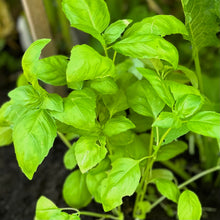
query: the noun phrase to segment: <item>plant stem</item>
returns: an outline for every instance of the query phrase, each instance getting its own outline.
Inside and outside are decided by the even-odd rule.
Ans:
[[[202,93],[203,93],[203,83],[201,70],[198,51],[196,48],[193,52],[194,61],[196,72],[198,78],[199,84],[199,88]]]
[[[140,184],[139,183],[140,188],[138,192],[137,193],[137,194],[134,207],[133,213],[133,217],[136,219],[137,219],[136,217],[138,214],[138,204],[140,203],[143,192],[143,190],[142,189],[146,180],[148,172],[148,168],[150,165],[150,163],[151,159],[149,158],[147,162],[147,165],[142,178]],[[149,150],[148,155],[150,156],[152,155],[153,145],[153,130],[152,128],[151,133],[149,146]]]
[[[137,217],[140,213],[139,214],[140,210],[138,210],[138,204],[142,202],[144,199],[145,193],[146,195],[147,188],[151,174],[152,168],[154,163],[156,159],[157,153],[160,148],[160,147],[168,134],[170,132],[171,128],[169,128],[163,135],[159,142],[159,135],[157,138],[158,140],[156,141],[158,144],[156,149],[152,155],[153,147],[153,128],[151,131],[151,136],[149,148],[149,155],[152,156],[152,159],[149,158],[147,162],[147,165],[143,175],[142,179],[140,183],[140,190],[137,194],[133,215],[134,218],[138,218]]]
[[[113,59],[113,63],[115,63],[116,55],[117,55],[117,51],[114,51]]]
[[[80,211],[79,213],[80,215],[91,216],[95,217],[104,218],[105,220],[105,218],[117,220],[123,220],[118,217],[111,215],[105,214],[101,214],[92,212],[84,211]]]
[[[210,173],[220,170],[220,166],[215,166],[215,167],[208,169],[198,174],[186,181],[179,185],[178,188],[181,189],[187,185],[190,184],[200,178]],[[166,198],[167,197],[162,196],[151,205],[151,211],[154,208]]]
[[[63,133],[57,132],[58,135],[65,145],[69,148],[73,147],[72,146],[72,145],[67,139],[65,136],[66,135],[61,134]]]

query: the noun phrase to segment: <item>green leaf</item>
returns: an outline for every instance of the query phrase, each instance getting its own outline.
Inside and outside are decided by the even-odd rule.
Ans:
[[[23,73],[19,75],[18,78],[16,82],[16,86],[18,87],[22,86],[29,85],[29,84],[24,74]]]
[[[49,220],[53,218],[57,217],[61,214],[61,210],[50,200],[44,196],[42,196],[38,199],[36,207],[35,220],[40,220],[44,219],[45,220]]]
[[[148,181],[152,182],[156,182],[156,180],[161,179],[163,179],[171,181],[174,179],[174,175],[173,174],[170,170],[164,169],[154,169],[152,170],[151,179]]]
[[[33,84],[34,83],[36,83],[37,78],[36,74],[36,70],[39,62],[39,59],[42,49],[52,40],[48,39],[41,39],[32,43],[26,51],[23,56],[22,61],[22,66],[26,79]]]
[[[14,103],[19,104],[25,106],[26,106],[29,108],[36,108],[40,107],[41,103],[42,103],[42,99],[39,93],[30,85],[25,85],[27,86],[22,86],[15,89],[10,92],[9,92],[8,96],[11,98]]]
[[[63,112],[63,101],[62,97],[61,97],[57,94],[46,93],[43,98],[43,102],[42,103],[41,108],[44,109],[60,112]]]
[[[141,21],[134,24],[128,29],[126,31],[123,36],[127,38],[127,37],[135,35],[159,35],[162,37],[166,35],[177,34],[187,35],[188,34],[184,24],[179,20],[175,17],[171,15],[158,15],[154,16],[145,18]]]
[[[67,150],[64,156],[64,160],[63,161],[66,169],[72,170],[73,169],[76,167],[77,163],[75,155],[75,149],[76,143],[74,143],[72,147]]]
[[[24,173],[28,179],[32,179],[33,176],[38,167],[42,162],[49,152],[50,148],[52,147],[54,140],[56,136],[56,128],[54,120],[50,116],[46,111],[42,110],[32,110],[21,116],[14,126],[13,133],[13,139],[15,150],[16,155],[18,163]]]
[[[176,82],[168,80],[164,81],[166,85],[170,90],[175,100],[176,100],[182,97],[183,96],[190,94],[192,94],[196,95],[201,96],[200,91],[197,89],[191,86],[186,85]]]
[[[194,71],[191,70],[184,66],[178,65],[177,70],[178,70],[185,74],[185,75],[190,81],[194,88],[195,87],[197,90],[198,86],[198,79]]]
[[[80,137],[75,146],[75,154],[77,162],[82,173],[84,173],[91,169],[105,158],[107,151],[105,147],[106,142],[103,139],[95,137]]]
[[[167,144],[172,142],[172,141],[177,139],[177,138],[182,136],[189,132],[189,130],[186,124],[187,123],[182,123],[180,127],[176,128],[172,128],[168,134],[167,135],[163,143],[163,144]],[[167,128],[159,128],[159,137],[161,138],[163,135],[167,130]],[[155,133],[156,135],[156,130]]]
[[[159,192],[164,196],[170,200],[176,203],[178,203],[179,195],[180,197],[180,192],[178,188],[172,181],[164,179],[157,179],[156,182],[156,186]]]
[[[79,209],[80,208],[87,206],[91,201],[92,197],[88,190],[86,183],[86,175],[81,173],[79,170],[77,170],[69,174],[64,183],[63,188],[63,197],[66,203],[71,207]]]
[[[135,125],[127,118],[123,116],[116,116],[107,121],[107,123],[105,125],[103,130],[104,134],[110,137],[114,135],[116,135],[126,131],[130,129],[135,128]]]
[[[157,116],[161,111],[164,107],[164,103],[157,94],[150,84],[145,80],[141,80],[136,82],[127,89],[127,93],[128,103],[131,108],[136,112],[141,115],[145,115],[144,116],[156,118]]]
[[[118,87],[114,80],[112,79],[114,78],[108,77],[104,77],[106,78],[97,79],[92,81],[90,85],[92,89],[93,88],[94,89],[103,95],[106,94],[113,94],[117,92],[118,91]]]
[[[114,94],[112,95],[104,95],[103,97],[103,101],[108,110],[109,110],[110,116],[111,117],[116,113],[126,110],[129,107],[127,102],[127,98],[124,92],[124,90],[120,89]]]
[[[219,22],[217,19],[217,15],[215,11],[215,4],[216,0],[202,0],[204,1],[196,0],[191,1],[187,0],[182,0],[182,4],[185,16],[185,24],[187,29],[190,35],[186,38],[191,42],[194,50],[199,50],[204,47],[210,46],[214,46],[219,45],[220,42],[216,35],[219,30]]]
[[[105,31],[103,34],[103,36],[105,40],[106,44],[110,44],[117,40],[119,38],[126,28],[132,21],[133,20],[128,19],[124,19],[122,20],[118,20],[110,25]]]
[[[160,98],[170,107],[172,108],[173,104],[174,104],[174,100],[172,95],[170,91],[168,86],[166,85],[164,81],[155,71],[150,69],[138,68],[139,72],[148,80],[157,93]]]
[[[53,56],[49,57],[39,60],[38,64],[37,64],[35,72],[38,79],[42,80],[44,82],[55,86],[59,86],[66,85],[66,70],[68,61],[68,57],[60,55],[55,55],[57,56]]]
[[[177,100],[175,104],[175,110],[180,117],[183,118],[189,117],[193,115],[201,108],[203,104],[203,100],[202,100],[201,96],[190,94],[188,95],[186,95]]]
[[[169,144],[161,146],[158,152],[157,156],[156,161],[166,161],[173,158],[178,155],[184,152],[188,147],[188,146],[185,142],[181,141],[175,141],[177,142],[173,142]]]
[[[92,196],[94,196],[95,201],[99,203],[101,203],[101,183],[107,176],[107,171],[110,170],[110,161],[107,157],[106,159],[102,160],[97,166],[89,171],[86,177],[86,181],[88,189]]]
[[[161,114],[159,116],[154,122],[152,126],[154,127],[167,128],[177,128],[181,127],[181,123],[182,123],[180,119],[176,113],[170,112],[161,112]]]
[[[90,89],[86,88],[86,89],[71,92],[67,98],[64,98],[64,111],[62,112],[51,112],[52,115],[58,120],[68,125],[71,125],[79,129],[88,130],[95,127],[96,111],[95,113],[96,103],[96,98],[94,92]]]
[[[202,210],[200,202],[196,194],[193,192],[189,190],[185,190],[180,196],[179,198],[177,212],[179,220],[200,220],[202,214]]]
[[[3,146],[8,145],[12,143],[12,131],[11,127],[3,125],[0,122],[0,147]]]
[[[188,120],[190,121],[187,122],[187,126],[189,130],[202,135],[211,137],[216,138],[220,138],[220,114],[215,112],[209,111],[203,111],[198,113]]]
[[[133,35],[131,36],[123,39],[112,46],[114,50],[126,56],[129,56],[135,58],[155,58],[164,60],[168,62],[175,68],[177,68],[179,58],[177,49],[172,44],[161,37],[160,36],[152,35]]]
[[[66,75],[67,73],[67,81],[68,85],[71,85],[71,83],[80,82],[86,80],[92,80],[109,76],[113,76],[115,72],[114,66],[113,62],[109,58],[102,56],[92,48],[90,46],[86,45],[76,45],[78,46],[74,46],[71,52],[70,60],[67,66]]]
[[[135,135],[134,132],[130,131],[132,130],[128,130],[126,131],[121,133],[117,135],[112,136],[108,138],[109,141],[112,145],[119,146],[131,144],[134,140]]]
[[[131,109],[129,111],[130,113],[128,117],[135,125],[134,131],[138,133],[142,133],[150,129],[151,129],[152,123],[153,123],[153,119],[150,117],[146,117],[138,114]]]
[[[127,144],[125,141],[124,145],[116,145],[117,143],[113,145],[110,145],[109,149],[110,148],[112,152],[112,155],[109,156],[111,160],[112,161],[113,161],[119,158],[126,157],[138,160],[148,156],[148,143],[150,142],[150,138],[149,134],[145,134],[147,133],[140,135],[135,135],[133,139],[133,142]]]
[[[112,170],[108,173],[108,177],[102,181],[102,204],[105,212],[109,211],[122,204],[122,198],[125,196],[131,196],[135,191],[139,183],[139,182],[141,175],[139,165],[139,161],[131,159],[132,158],[120,158],[112,163]]]
[[[62,4],[64,13],[70,22],[71,26],[90,34],[97,39],[103,44],[104,44],[104,40],[100,34],[101,33],[106,29],[109,24],[110,20],[110,17],[108,9],[106,4],[104,0],[98,0],[94,1],[88,0],[63,0]]]

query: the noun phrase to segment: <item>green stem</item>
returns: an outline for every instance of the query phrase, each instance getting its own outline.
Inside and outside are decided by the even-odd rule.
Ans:
[[[203,83],[201,69],[200,64],[198,51],[196,50],[194,50],[193,53],[194,61],[196,72],[198,78],[199,84],[199,88],[202,93],[203,93]]]
[[[151,174],[152,168],[154,163],[156,159],[157,153],[160,148],[160,147],[168,134],[170,132],[171,128],[169,128],[163,135],[160,140],[161,141],[157,140],[157,142],[158,144],[156,149],[153,154],[153,155],[152,154],[153,146],[153,128],[151,131],[151,137],[149,149],[149,153],[150,157],[151,155],[154,157],[153,158],[148,160],[146,168],[140,184],[140,190],[137,195],[136,202],[135,200],[135,205],[133,215],[134,218],[138,218],[136,217],[140,214],[141,214],[139,209],[138,211],[138,204],[142,202],[144,199],[145,193],[146,195],[147,188]],[[159,139],[159,136],[156,138]]]
[[[108,55],[108,50],[106,46],[107,45],[104,45],[102,44],[105,54],[106,57],[110,57]]]
[[[117,220],[122,220],[120,218],[112,215],[105,214],[101,214],[92,212],[84,211],[80,211],[79,214],[82,215],[96,217],[100,218],[104,218],[105,220],[105,218]]]
[[[73,147],[72,146],[72,145],[67,139],[65,136],[66,135],[61,134],[63,133],[57,132],[58,135],[65,145],[69,148]]]
[[[208,169],[196,175],[183,183],[178,186],[179,189],[181,189],[186,186],[190,184],[200,178],[201,178],[206,175],[213,172],[220,170],[220,166],[215,166],[215,167]],[[151,205],[151,211],[154,208],[166,198],[167,197],[162,196]]]
[[[115,63],[117,52],[118,51],[114,51],[113,59],[113,63]]]
[[[144,184],[147,178],[149,168],[148,168],[150,165],[150,160],[151,162],[150,158],[147,162],[147,165],[143,175],[141,181],[139,185],[139,189],[140,189],[137,193],[137,194],[134,207],[133,214],[133,216],[135,219],[137,215],[138,217],[139,212],[138,208],[138,204],[140,203],[143,192],[142,188],[144,187]],[[153,128],[151,131],[151,136],[149,146],[149,150],[148,155],[150,156],[152,155],[153,145]]]

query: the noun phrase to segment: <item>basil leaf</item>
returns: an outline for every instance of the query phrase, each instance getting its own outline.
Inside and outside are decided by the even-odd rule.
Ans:
[[[126,110],[129,107],[127,102],[127,98],[124,92],[124,90],[120,89],[114,94],[112,95],[105,95],[101,98],[103,98],[103,101],[108,110],[109,110],[110,116],[111,117],[115,114],[122,111]]]
[[[25,78],[26,76],[27,81],[35,84],[37,80],[36,71],[38,64],[39,59],[42,49],[52,40],[48,39],[41,39],[32,43],[26,51],[23,56],[22,61],[22,67],[24,72]]]
[[[197,89],[191,86],[186,85],[176,82],[168,80],[163,81],[170,90],[175,100],[176,100],[182,97],[183,96],[190,94],[192,94],[196,95],[201,96],[200,91]]]
[[[122,146],[130,144],[134,141],[135,134],[131,130],[127,130],[127,131],[120,133],[120,134],[109,137],[108,139],[111,145],[116,146]]]
[[[31,110],[22,115],[19,119],[14,126],[13,133],[13,139],[15,150],[16,155],[18,163],[24,173],[28,179],[32,179],[33,176],[38,167],[42,162],[49,152],[50,149],[53,145],[54,140],[56,136],[56,128],[54,120],[50,116],[46,111],[42,110]]]
[[[55,55],[57,56],[53,56],[42,59],[41,58],[36,66],[36,68],[35,72],[38,79],[42,80],[44,82],[55,86],[59,86],[66,85],[66,70],[68,61],[68,57],[60,55]]]
[[[99,139],[96,137],[80,137],[75,146],[75,154],[77,162],[79,166],[81,172],[84,173],[91,169],[105,158],[107,151],[105,147],[106,142],[104,141],[106,140]]]
[[[104,40],[100,34],[101,33],[106,29],[109,24],[110,20],[110,17],[108,9],[106,4],[104,0],[97,0],[93,1],[89,0],[63,0],[62,4],[64,13],[70,22],[71,26],[90,34],[97,39],[103,44],[105,43]]]
[[[35,220],[43,220],[41,219],[49,220],[53,217],[58,216],[61,214],[61,210],[50,200],[44,196],[42,196],[38,199],[36,207]]]
[[[107,28],[103,34],[103,36],[105,40],[106,44],[110,44],[117,40],[121,35],[129,24],[133,21],[129,19],[122,19],[124,20],[119,20],[113,23]]]
[[[178,203],[179,195],[180,197],[180,192],[178,188],[172,181],[164,179],[158,179],[155,181],[156,185],[156,186],[159,192],[164,196],[170,200],[176,203]]]
[[[10,126],[4,125],[3,126],[0,122],[0,147],[3,146],[8,145],[12,143],[12,130]]]
[[[108,173],[108,177],[102,181],[102,204],[105,212],[109,211],[122,204],[122,198],[125,196],[131,196],[135,191],[138,185],[141,175],[139,165],[139,161],[131,159],[132,158],[121,158],[119,159],[118,159],[112,163],[112,170]]]
[[[108,76],[113,76],[115,71],[114,68],[113,62],[109,58],[102,56],[92,48],[87,45],[78,45],[72,48],[69,64],[68,62],[66,73],[67,75],[67,82],[70,88],[72,83],[79,82],[86,80],[90,80],[107,77]]]
[[[118,91],[118,87],[114,80],[112,79],[114,78],[108,77],[104,77],[106,78],[97,79],[92,81],[90,85],[91,87],[92,88],[99,92],[100,93],[104,95],[107,94],[113,94],[117,92]]]
[[[200,202],[196,194],[193,192],[189,190],[186,190],[180,195],[178,203],[177,212],[179,220],[200,220],[202,214],[202,210]]]
[[[201,96],[190,94],[188,95],[186,95],[177,100],[175,104],[175,110],[180,117],[183,118],[189,117],[193,115],[202,107],[203,101],[201,97]]]
[[[22,86],[15,89],[10,92],[9,92],[8,96],[11,98],[14,103],[19,104],[25,106],[29,108],[36,108],[40,107],[41,103],[42,103],[42,99],[39,93],[30,85],[25,85],[27,86]]]
[[[188,146],[185,142],[181,141],[177,141],[170,143],[166,145],[161,146],[158,152],[157,156],[156,161],[166,161],[173,158],[178,155],[182,153],[186,150],[187,150]]]
[[[148,80],[157,93],[160,98],[170,107],[172,108],[173,104],[174,104],[174,100],[172,95],[168,87],[164,82],[164,81],[155,71],[150,69],[138,68],[139,72]]]
[[[116,116],[107,121],[107,123],[105,125],[103,130],[104,134],[110,137],[114,135],[116,135],[126,131],[130,129],[135,128],[135,125],[127,118],[123,116]]]
[[[56,112],[54,111],[50,113],[58,120],[68,125],[71,125],[79,129],[88,130],[95,127],[96,111],[95,113],[96,103],[96,98],[94,92],[90,89],[87,88],[82,90],[76,91],[71,92],[68,97],[63,99],[64,101],[64,111],[62,112]]]
[[[177,70],[179,70],[183,73],[185,74],[185,75],[190,81],[194,88],[195,87],[197,90],[198,86],[198,79],[194,71],[191,70],[184,66],[178,65]]]
[[[198,113],[188,120],[190,121],[187,122],[187,126],[189,130],[202,135],[211,137],[216,138],[220,138],[220,114],[215,112],[209,111],[203,111]]]
[[[150,84],[145,80],[141,80],[136,82],[127,89],[127,97],[129,106],[136,112],[141,115],[145,115],[144,116],[156,118],[157,116],[161,111],[164,107],[164,103],[157,94]]]
[[[75,147],[76,143],[74,143],[72,147],[67,150],[64,156],[63,163],[64,161],[65,168],[70,170],[74,169],[77,164],[77,163],[75,155]]]
[[[92,197],[88,190],[86,183],[86,175],[81,173],[79,170],[77,170],[69,174],[64,183],[63,188],[63,197],[66,203],[71,207],[79,209],[80,208],[87,206],[91,201]]]
[[[101,203],[101,183],[107,176],[107,171],[110,170],[110,161],[107,157],[106,159],[102,160],[97,166],[89,171],[86,177],[86,181],[89,192],[94,196],[95,201]]]
[[[176,34],[188,35],[187,31],[184,24],[179,20],[175,17],[171,15],[158,15],[154,16],[145,18],[141,21],[134,24],[124,33],[124,37],[128,38],[127,37],[135,35],[146,35],[150,34],[163,36],[167,35]]]
[[[41,108],[44,109],[60,112],[63,112],[63,101],[62,97],[61,97],[57,94],[46,93],[43,98],[43,102],[42,103]]]
[[[177,128],[181,127],[181,123],[182,123],[180,119],[176,113],[170,112],[161,112],[161,114],[159,116],[154,122],[152,126],[154,127],[167,128]]]
[[[220,42],[216,34],[219,30],[219,22],[217,18],[217,13],[215,13],[215,2],[218,2],[214,0],[203,0],[202,2],[199,0],[195,0],[191,1],[187,0],[181,0],[185,16],[185,24],[189,34],[187,38],[191,43],[193,48],[199,51],[201,48],[209,46],[214,46],[219,45]],[[219,10],[219,7],[216,11]]]
[[[155,58],[164,60],[168,62],[175,68],[177,68],[179,57],[177,49],[170,43],[161,37],[160,36],[152,35],[132,35],[116,43],[112,46],[114,50],[126,56],[129,56],[135,58]]]
[[[164,169],[153,169],[152,172],[151,179],[150,177],[150,182],[154,182],[155,184],[156,180],[161,179],[163,179],[171,181],[174,179],[174,175],[173,174],[170,170]]]

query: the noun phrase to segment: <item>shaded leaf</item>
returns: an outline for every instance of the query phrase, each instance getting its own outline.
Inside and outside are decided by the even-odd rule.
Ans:
[[[91,201],[92,197],[88,190],[86,183],[86,175],[81,173],[79,170],[77,170],[69,174],[64,183],[63,188],[63,197],[66,203],[71,207],[79,209],[80,208],[87,206]]]

